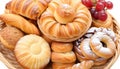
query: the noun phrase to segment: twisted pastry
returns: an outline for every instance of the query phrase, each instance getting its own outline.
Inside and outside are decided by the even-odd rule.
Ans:
[[[51,0],[12,0],[6,4],[6,9],[8,9],[14,13],[19,14],[23,16],[27,17],[31,19],[37,20],[37,17],[41,15],[43,11],[47,8],[48,4]]]
[[[109,14],[110,13],[106,11],[107,15],[107,19],[104,21],[93,19],[93,21],[92,26],[96,27],[100,27],[109,28],[113,30],[113,21],[112,16]]]
[[[14,26],[20,29],[24,32],[30,34],[35,34],[40,35],[40,33],[36,26],[33,24],[29,22],[21,16],[14,14],[1,14],[0,16],[0,20],[1,20],[7,24],[13,26]]]
[[[80,63],[75,64],[71,67],[65,68],[66,69],[91,69],[91,68],[94,64],[95,63],[91,60],[86,60],[88,61],[83,61]]]
[[[43,34],[47,36],[49,38],[56,41],[65,42],[70,42],[75,40],[83,35],[84,35],[91,25],[92,20],[91,15],[89,11],[81,2],[81,0],[52,0],[49,4],[48,8],[47,9],[41,16],[38,20],[38,25]]]

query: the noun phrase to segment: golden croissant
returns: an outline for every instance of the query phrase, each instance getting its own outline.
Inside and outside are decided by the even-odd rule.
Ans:
[[[19,14],[23,16],[28,17],[28,18],[36,20],[37,18],[37,16],[41,15],[43,11],[47,8],[48,4],[50,1],[51,0],[12,0],[6,4],[6,9],[8,9],[14,13]]]
[[[24,32],[28,34],[35,34],[40,35],[40,33],[38,29],[35,25],[31,23],[21,16],[14,14],[1,14],[0,16],[0,20],[1,20],[5,23],[12,26],[16,27],[20,29]]]

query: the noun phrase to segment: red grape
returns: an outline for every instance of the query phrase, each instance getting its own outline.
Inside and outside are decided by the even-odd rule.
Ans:
[[[91,8],[90,11],[92,16],[93,16],[96,10],[95,8]]]
[[[103,3],[101,2],[97,2],[96,6],[96,10],[99,11],[103,10],[105,7]]]
[[[103,10],[101,11],[99,11],[98,14],[98,19],[102,21],[105,21],[107,19],[107,15],[105,11]]]
[[[107,1],[106,4],[107,9],[112,9],[113,7],[113,3],[111,1]]]
[[[100,2],[104,4],[104,8],[106,5],[106,1],[104,0],[98,0],[98,2]]]
[[[93,15],[93,18],[98,19],[98,11],[95,11]]]
[[[82,3],[86,6],[91,8],[93,5],[92,1],[90,0],[82,0]]]

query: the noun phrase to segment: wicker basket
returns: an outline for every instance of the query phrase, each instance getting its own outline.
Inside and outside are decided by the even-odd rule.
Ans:
[[[20,66],[22,65],[18,65],[20,64],[16,61],[15,55],[14,57],[14,52],[8,49],[4,48],[4,47],[1,43],[0,41],[0,60],[10,69],[24,69]],[[118,23],[117,22],[113,17],[114,27],[113,29],[116,34],[117,38],[118,38],[116,43],[117,45],[117,49],[114,57],[113,57],[108,61],[110,62],[108,62],[104,65],[102,66],[92,67],[92,69],[110,69],[110,68],[114,63],[117,59],[119,55],[120,51],[120,43],[119,45],[120,41],[119,39],[120,37],[120,24]],[[47,68],[44,69],[51,69],[51,65],[48,65]],[[0,27],[1,27],[1,26],[0,25]]]

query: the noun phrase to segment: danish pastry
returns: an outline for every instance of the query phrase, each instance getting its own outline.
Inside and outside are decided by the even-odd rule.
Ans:
[[[41,69],[45,67],[49,62],[50,61],[50,57],[51,53],[49,45],[42,37],[32,34],[28,35],[26,35],[19,40],[16,45],[14,52],[18,62],[25,68],[30,69]]]
[[[106,11],[107,15],[107,19],[104,21],[93,19],[92,23],[93,21],[92,26],[94,27],[98,27],[111,28],[109,29],[113,30],[113,21],[112,16],[109,14],[110,13]]]
[[[49,38],[55,41],[66,42],[71,42],[79,38],[86,33],[90,26],[91,26],[92,20],[91,15],[87,7],[84,6],[81,2],[81,0],[75,0],[77,1],[71,0],[52,0],[49,4],[48,8],[46,10],[41,16],[38,20],[38,22],[37,22],[40,29],[42,33],[48,37]]]
[[[40,35],[40,33],[38,29],[35,25],[31,23],[21,16],[14,14],[1,14],[0,16],[0,20],[1,20],[5,23],[12,26],[16,27],[20,29],[24,32],[28,34],[35,34]]]
[[[47,8],[48,4],[51,0],[12,0],[6,4],[6,9],[7,9],[13,12],[14,13],[19,14],[28,18],[35,20],[37,20],[37,17],[41,15],[43,11]]]
[[[19,39],[24,36],[23,32],[16,28],[15,27],[7,26],[8,27],[4,27],[0,32],[0,40],[3,45],[7,48],[11,50],[14,50],[16,44]]]

